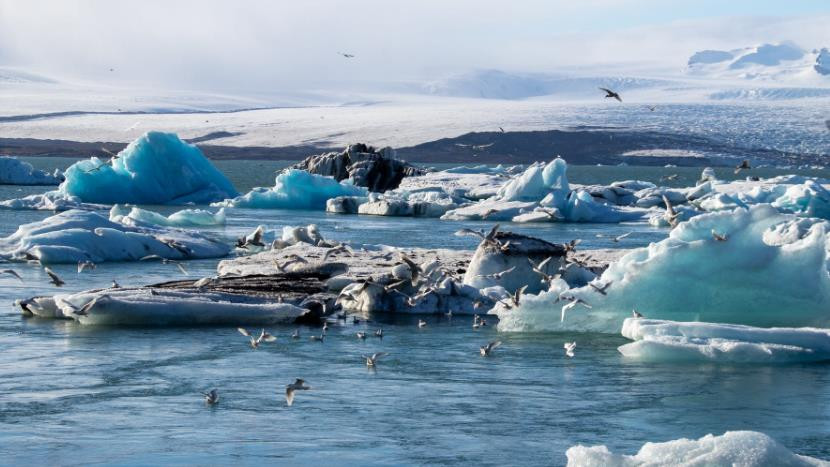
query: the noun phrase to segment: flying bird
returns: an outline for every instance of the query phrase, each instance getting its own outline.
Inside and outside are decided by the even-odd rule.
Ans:
[[[561,317],[560,319],[563,323],[567,312],[574,308],[578,305],[582,305],[587,308],[591,308],[593,307],[583,300],[579,298],[573,297],[569,297],[565,299],[571,302],[562,307],[561,312]]]
[[[354,58],[355,56],[355,55],[348,53],[341,52],[337,52],[337,53],[345,58]]]
[[[568,357],[573,358],[574,356],[574,350],[576,346],[576,342],[565,342],[563,346],[565,350],[565,355]]]
[[[671,227],[673,228],[677,226],[679,213],[675,212],[671,203],[664,193],[662,197],[666,207],[666,211],[664,217]]]
[[[490,279],[499,280],[505,275],[511,272],[517,268],[514,266],[512,267],[502,271],[490,274],[480,274],[475,276],[478,278],[486,278]]]
[[[245,336],[250,338],[250,344],[252,348],[256,349],[263,342],[271,342],[276,341],[276,337],[262,329],[259,337],[255,338],[244,328],[240,328],[237,329],[239,333]]]
[[[384,352],[379,352],[377,353],[373,353],[373,354],[369,356],[365,355],[363,356],[365,359],[367,367],[375,367],[376,365],[377,360],[378,360],[382,357],[388,355],[388,353]]]
[[[620,102],[622,102],[622,100],[619,94],[618,93],[606,88],[600,87],[598,88],[606,93],[605,98],[614,98]]]
[[[489,356],[493,350],[501,345],[503,343],[500,341],[494,341],[480,347],[480,355],[484,357]]]
[[[726,234],[723,234],[717,233],[713,228],[711,232],[713,239],[717,241],[722,242],[726,241],[728,238]]]
[[[66,283],[48,267],[45,267],[44,270],[46,272],[50,279],[50,283],[54,284],[55,286],[60,287],[64,285]]]
[[[15,271],[11,269],[3,269],[5,270],[0,270],[0,274],[7,274],[15,277],[22,282],[23,280],[21,276]]]
[[[174,260],[162,257],[156,254],[148,255],[143,257],[138,261],[147,261],[156,260],[161,261],[162,264],[172,264],[178,267],[181,272],[186,275],[189,275],[189,273],[181,262]]]
[[[656,106],[652,105],[646,105],[646,108],[652,112],[654,112],[656,110]]]
[[[601,286],[596,285],[592,282],[588,284],[590,287],[602,295],[607,295],[606,291],[610,286],[612,282],[610,281]]]
[[[751,168],[749,160],[744,159],[736,168],[734,171],[735,174],[738,174],[741,170],[745,170],[751,169]]]
[[[421,320],[419,319],[418,323],[418,327],[421,328],[422,328],[427,326],[427,322],[425,320]]]
[[[501,127],[500,126],[498,127],[501,133],[505,133],[505,130]],[[830,120],[827,121],[828,124],[828,128],[830,128]]]
[[[292,406],[296,390],[309,390],[312,388],[306,385],[303,379],[298,378],[292,383],[286,385],[285,396],[286,402],[288,406]]]
[[[96,268],[96,264],[94,262],[90,261],[78,261],[77,266],[77,272],[78,274],[82,273],[85,269],[93,270]]]
[[[216,389],[212,389],[212,390],[206,393],[202,393],[205,398],[205,401],[207,405],[213,405],[217,403],[218,403],[219,399],[218,392]]]
[[[346,253],[350,256],[354,257],[354,251],[347,245],[341,245],[331,248],[324,253],[323,262],[327,261],[329,256],[341,253]]]
[[[672,181],[677,180],[677,179],[679,175],[677,174],[673,174],[661,177],[660,177],[659,181]]]
[[[375,331],[374,336],[382,339],[384,334],[383,335],[383,330],[384,329],[380,328]]]

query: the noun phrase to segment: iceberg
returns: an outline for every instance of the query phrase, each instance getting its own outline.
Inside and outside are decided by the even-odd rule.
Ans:
[[[168,216],[164,216],[158,213],[136,207],[131,208],[126,206],[116,204],[110,210],[109,219],[113,222],[124,224],[153,224],[161,226],[174,227],[195,227],[216,226],[225,225],[226,221],[226,214],[224,208],[220,208],[216,213],[212,213],[206,210],[196,209],[186,209],[178,211]]]
[[[53,175],[36,169],[29,163],[13,157],[4,156],[0,156],[0,185],[59,185],[63,180],[63,176],[59,170],[56,170]]]
[[[78,196],[68,196],[56,191],[51,191],[46,193],[30,195],[22,198],[0,201],[0,208],[4,209],[19,210],[34,210],[59,211],[66,211],[71,209],[92,210],[99,210],[108,209],[107,205],[88,203],[83,202]]]
[[[590,447],[579,445],[569,448],[566,453],[569,467],[586,467],[590,466],[615,467],[628,467],[669,465],[680,466],[729,466],[752,467],[778,466],[783,467],[830,466],[830,462],[811,457],[795,454],[766,434],[752,431],[729,431],[719,436],[709,434],[696,440],[684,438],[660,443],[645,443],[636,455],[614,454],[604,445]]]
[[[830,360],[830,330],[811,328],[760,328],[742,325],[696,322],[679,322],[638,318],[627,318],[623,324],[622,335],[634,341],[618,348],[622,356],[639,361],[656,362],[707,362],[730,363],[780,363]]]
[[[263,209],[295,209],[324,210],[329,199],[344,196],[367,196],[368,192],[365,188],[355,186],[347,182],[337,182],[333,177],[317,175],[299,169],[288,169],[279,174],[276,178],[274,187],[268,188],[258,187],[241,196],[212,204],[212,206]]]
[[[71,210],[60,213],[38,222],[21,225],[15,233],[0,240],[0,258],[13,261],[36,260],[43,264],[76,263],[80,261],[106,262],[111,261],[135,261],[149,255],[158,255],[164,258],[177,259],[217,258],[226,256],[232,248],[225,243],[195,232],[155,226],[139,222],[129,225],[112,221],[100,214],[88,211]]]
[[[117,203],[146,204],[204,204],[237,196],[237,192],[229,180],[209,162],[195,145],[184,143],[175,133],[147,132],[131,143],[108,163],[95,157],[74,164],[66,170],[66,179],[57,189],[63,195],[76,197],[85,202],[110,204]]]
[[[742,324],[754,326],[801,326],[824,327],[830,324],[830,315],[826,312],[830,299],[830,277],[828,273],[828,223],[822,220],[782,214],[770,205],[757,205],[749,208],[703,214],[679,225],[662,241],[631,251],[609,266],[593,285],[608,286],[605,296],[589,286],[561,291],[525,301],[526,305],[501,312],[499,330],[579,330],[615,333],[620,331],[624,320],[635,308],[651,319]],[[559,311],[568,302],[561,299],[580,298],[593,308],[575,307],[561,320]],[[718,241],[712,232],[724,237],[725,241]]]

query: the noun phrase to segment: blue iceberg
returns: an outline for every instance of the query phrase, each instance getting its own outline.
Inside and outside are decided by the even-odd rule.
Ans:
[[[338,182],[332,177],[313,174],[302,170],[294,169],[289,169],[277,175],[274,187],[269,188],[257,187],[244,195],[213,204],[213,206],[264,209],[298,209],[325,210],[327,200],[341,196],[367,196],[368,192],[366,188],[355,186],[347,182]]]
[[[229,180],[217,169],[209,161],[196,146],[183,142],[175,133],[147,132],[134,141],[109,162],[101,160],[96,157],[73,164],[65,173],[66,179],[59,187],[59,192],[68,196],[74,196],[87,203],[178,204],[194,203],[205,204],[239,195]]]

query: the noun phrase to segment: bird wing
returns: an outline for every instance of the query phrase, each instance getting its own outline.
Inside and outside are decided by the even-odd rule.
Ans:
[[[19,280],[21,281],[23,280],[21,276],[15,271],[11,269],[7,269],[2,271],[4,273],[9,274],[15,277]]]
[[[502,343],[501,341],[493,341],[495,342],[490,342],[488,345],[489,350],[495,349],[496,348],[503,344]]]
[[[161,260],[165,259],[156,254],[151,254],[153,255],[148,255],[143,257],[139,259],[139,261],[156,260]]]
[[[618,241],[627,237],[631,235],[632,233],[633,232],[628,232],[624,234],[616,237],[617,242]]]
[[[186,269],[181,263],[177,262],[175,264],[182,273],[186,275],[189,275],[189,273]]]
[[[286,402],[289,407],[293,404],[294,396],[294,390],[290,385],[286,387],[285,396]]]
[[[251,336],[249,332],[244,328],[241,327],[237,328],[238,332],[247,337],[249,337]]]
[[[58,283],[64,282],[48,267],[47,268],[46,266],[45,271],[50,278],[51,278],[53,282]]]
[[[374,361],[379,359],[384,356],[388,355],[388,353],[386,352],[377,352],[372,355],[371,358]]]
[[[485,237],[485,239],[490,241],[494,241],[497,233],[500,227],[500,225],[499,224],[495,224],[490,231]]]
[[[610,95],[613,94],[614,94],[614,92],[607,88],[601,87],[599,87],[599,89],[605,92]]]
[[[622,102],[622,100],[618,93],[614,93],[614,96],[613,97],[620,102]]]

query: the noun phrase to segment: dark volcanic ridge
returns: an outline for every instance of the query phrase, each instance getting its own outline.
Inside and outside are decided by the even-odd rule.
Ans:
[[[766,164],[778,166],[803,165],[822,165],[827,154],[804,154],[768,148],[742,147],[695,135],[601,127],[579,127],[563,130],[496,132],[476,132],[396,149],[397,157],[410,162],[427,163],[525,164],[560,156],[573,165],[614,165],[622,163],[644,166],[662,166],[668,164],[680,166],[732,166],[737,159],[750,159],[755,164]],[[324,144],[307,144],[278,147],[249,146],[245,147],[205,144],[212,140],[235,135],[229,132],[214,132],[187,140],[198,145],[208,158],[219,160],[275,160],[298,161],[309,156],[343,149]],[[21,156],[50,156],[84,158],[92,156],[109,157],[106,151],[120,151],[127,143],[105,142],[82,142],[62,140],[19,138],[0,138],[0,155]],[[659,151],[688,151],[698,157],[678,157],[674,154],[661,155]],[[649,155],[632,157],[624,155],[633,151],[652,151]]]

